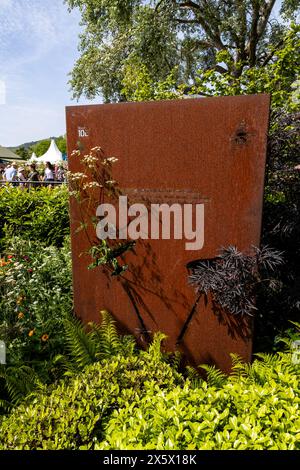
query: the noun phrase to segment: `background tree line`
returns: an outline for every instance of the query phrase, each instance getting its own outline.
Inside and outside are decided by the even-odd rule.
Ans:
[[[45,139],[40,141],[27,143],[13,149],[14,152],[18,155],[24,160],[27,160],[31,158],[33,152],[39,157],[46,153],[51,143],[51,138]],[[59,149],[63,154],[67,153],[66,137],[64,136],[54,137],[54,138]]]

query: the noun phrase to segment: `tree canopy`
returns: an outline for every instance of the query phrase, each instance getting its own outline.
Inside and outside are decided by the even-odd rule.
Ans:
[[[49,147],[51,143],[51,139],[45,139],[38,142],[30,148],[30,157],[33,151],[36,154],[38,158],[39,157],[45,154],[49,148]],[[63,136],[59,136],[61,137],[55,138],[55,139],[57,146],[61,152],[65,154],[66,152],[66,138]]]
[[[280,19],[272,16],[276,0],[78,0],[65,0],[70,9],[79,7],[82,17],[83,32],[80,38],[79,47],[81,54],[72,72],[71,83],[75,99],[83,95],[91,99],[101,94],[107,102],[126,98],[122,92],[130,68],[144,68],[151,81],[158,82],[168,81],[171,73],[177,84],[185,84],[189,87],[195,84],[199,69],[203,72],[212,71],[238,79],[247,68],[264,67],[271,63],[274,57],[273,51],[282,48],[289,21],[295,20],[300,4],[300,0],[283,0],[281,6]]]
[[[27,160],[29,157],[28,149],[27,149],[23,146],[20,147],[15,150],[15,152],[16,154],[22,158],[20,159]]]

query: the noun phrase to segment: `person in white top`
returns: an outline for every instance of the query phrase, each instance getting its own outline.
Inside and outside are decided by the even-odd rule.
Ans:
[[[7,182],[11,182],[15,180],[17,176],[17,166],[15,162],[12,162],[14,163],[10,166],[7,166],[6,171],[5,169],[4,177]]]
[[[23,167],[19,167],[17,175],[17,181],[21,182],[20,183],[19,187],[24,188],[25,186],[24,182],[25,183],[26,182],[25,171]]]
[[[44,181],[49,182],[53,182],[54,180],[54,168],[51,164],[50,162],[46,162],[46,165],[44,177]]]

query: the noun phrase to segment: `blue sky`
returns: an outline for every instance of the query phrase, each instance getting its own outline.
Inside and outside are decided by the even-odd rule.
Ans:
[[[69,104],[76,104],[71,99],[68,82],[68,74],[71,70],[79,54],[77,49],[78,41],[80,14],[76,12],[69,13],[62,0],[0,0],[0,145],[7,146],[14,146],[28,141],[37,140],[55,135],[65,134],[65,114],[64,107]],[[85,104],[88,100],[81,100],[80,104]],[[277,0],[277,10],[281,1]]]
[[[65,133],[65,123],[64,106],[70,104],[75,104],[71,99],[68,82],[68,74],[72,68],[79,54],[77,50],[80,15],[76,12],[69,13],[62,0],[0,0],[0,145],[9,146],[18,145],[27,141],[36,140],[54,135],[60,135]],[[5,105],[4,103],[4,85],[5,83]],[[85,99],[80,103],[87,103]]]

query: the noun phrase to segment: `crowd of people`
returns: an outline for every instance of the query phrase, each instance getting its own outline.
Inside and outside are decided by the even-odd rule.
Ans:
[[[64,163],[53,165],[49,162],[46,162],[45,165],[38,165],[34,163],[31,163],[27,165],[19,166],[14,162],[1,169],[1,176],[0,181],[10,183],[22,187],[35,187],[43,185],[50,185],[54,183],[62,183],[66,182],[66,169]]]

